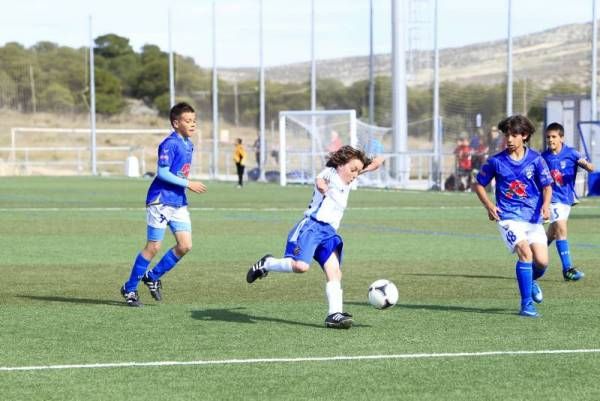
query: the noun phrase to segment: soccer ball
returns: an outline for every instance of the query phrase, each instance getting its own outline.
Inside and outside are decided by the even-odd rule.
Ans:
[[[369,288],[368,293],[368,300],[372,306],[378,309],[384,309],[389,308],[393,306],[397,303],[398,299],[398,292],[397,288],[394,283],[388,280],[384,279],[379,279],[372,283]]]

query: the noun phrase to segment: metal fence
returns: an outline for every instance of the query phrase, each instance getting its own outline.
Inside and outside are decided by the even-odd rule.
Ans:
[[[552,4],[546,1],[476,0],[365,0],[349,2],[340,0],[283,2],[274,0],[199,2],[185,0],[162,7],[143,7],[142,25],[99,10],[77,20],[65,26],[58,13],[47,12],[43,20],[20,21],[21,29],[41,32],[38,43],[0,43],[0,147],[12,147],[16,154],[1,157],[6,164],[26,154],[30,164],[35,161],[33,147],[77,148],[70,159],[77,161],[76,152],[94,151],[90,143],[73,143],[68,136],[59,141],[41,134],[20,144],[20,152],[10,141],[10,127],[79,128],[93,124],[89,117],[90,69],[90,39],[110,32],[128,39],[138,55],[153,50],[145,46],[155,44],[163,53],[164,76],[156,78],[167,98],[190,101],[197,109],[200,125],[196,174],[206,177],[227,178],[232,174],[230,155],[233,139],[240,137],[252,155],[257,137],[265,155],[270,147],[277,147],[278,113],[283,109],[355,109],[359,120],[386,127],[392,126],[392,5],[403,6],[402,35],[406,51],[407,119],[407,153],[422,161],[427,153],[429,160],[410,164],[412,178],[427,176],[427,187],[440,186],[454,171],[453,150],[461,133],[490,142],[491,128],[508,113],[526,114],[541,128],[545,122],[545,99],[550,95],[576,94],[590,97],[595,94],[595,0],[581,0]],[[117,116],[97,115],[98,129],[128,128],[145,129],[168,126],[165,116],[157,116],[156,99],[124,97],[127,107]],[[147,149],[156,144],[154,138],[144,144],[143,170],[153,170],[156,157]],[[48,75],[53,58],[68,57],[74,60],[64,71]],[[90,158],[81,153],[74,169],[81,173],[91,172]],[[117,141],[108,145],[116,152],[135,153],[118,147],[136,149],[140,144]],[[99,163],[99,172],[117,173],[124,168]],[[103,74],[112,66],[95,63],[95,76]],[[173,51],[173,69],[169,70],[168,51]],[[542,147],[541,135],[534,137],[534,146]],[[7,168],[4,173],[19,173],[27,170]],[[393,149],[383,149],[388,155],[398,156]],[[172,71],[173,86],[169,85],[168,72]],[[264,169],[273,161],[262,159]],[[249,169],[256,166],[250,156]],[[78,40],[65,41],[65,35]]]

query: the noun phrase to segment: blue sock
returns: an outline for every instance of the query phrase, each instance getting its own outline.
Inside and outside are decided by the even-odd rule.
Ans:
[[[533,302],[531,294],[532,292],[532,262],[528,262],[518,261],[516,265],[516,276],[521,297],[521,305],[524,305],[530,302]]]
[[[148,272],[148,276],[154,281],[159,279],[174,267],[180,259],[175,254],[172,247],[162,258],[151,271]]]
[[[124,285],[126,292],[135,291],[140,281],[147,269],[150,262],[151,261],[147,260],[139,253],[136,258],[132,268],[129,280]]]
[[[560,259],[561,259],[563,271],[564,271],[572,267],[568,240],[556,240],[556,246]]]
[[[533,280],[536,280],[540,278],[545,274],[547,266],[540,266],[534,265],[533,268]]]

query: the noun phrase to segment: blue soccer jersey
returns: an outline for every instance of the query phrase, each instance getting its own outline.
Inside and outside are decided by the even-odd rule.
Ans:
[[[510,220],[523,221],[536,224],[542,222],[541,209],[543,202],[542,192],[544,187],[551,185],[552,179],[548,167],[539,153],[526,147],[524,157],[518,161],[511,159],[507,150],[499,153],[488,159],[481,169],[476,178],[478,183],[483,186],[487,186],[492,179],[496,179],[496,188],[495,192],[496,204],[499,210],[499,216],[501,220]]]
[[[189,139],[185,139],[174,131],[173,133],[162,141],[158,148],[158,167],[168,167],[170,172],[179,177],[187,179],[190,172],[193,150],[193,144]],[[146,200],[146,204],[154,204],[158,203],[176,207],[187,206],[187,200],[184,187],[164,181],[157,176],[153,181],[149,188]]]
[[[575,198],[575,192],[574,187],[578,166],[577,162],[582,158],[581,154],[573,148],[563,144],[561,151],[557,154],[553,154],[549,149],[545,150],[542,154],[549,168],[553,180],[552,187],[553,191],[552,196],[552,203],[562,203],[568,205],[573,205]]]

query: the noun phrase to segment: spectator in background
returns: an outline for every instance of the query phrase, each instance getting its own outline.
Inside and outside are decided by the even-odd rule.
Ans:
[[[261,145],[260,136],[257,136],[257,137],[253,145],[254,153],[255,151],[256,164],[259,168],[260,166],[260,161]]]
[[[494,155],[505,149],[505,137],[502,135],[500,135],[500,132],[496,126],[493,126],[489,133],[489,154]]]
[[[327,148],[328,153],[329,152],[334,152],[341,148],[343,144],[338,132],[334,130],[332,130],[330,134],[330,142]]]
[[[474,133],[471,137],[469,142],[469,146],[473,149],[477,149],[480,145],[480,141],[479,128],[478,131]]]
[[[456,149],[455,147],[454,153],[456,157],[456,172],[455,189],[460,190],[464,190],[470,187],[471,183],[472,163],[472,149],[469,144],[468,134],[465,132],[461,132],[458,139]]]
[[[235,147],[233,157],[236,167],[238,178],[238,183],[237,187],[242,189],[243,183],[243,173],[244,175],[246,156],[247,156],[245,148],[242,144],[242,138],[237,138],[235,143]]]
[[[471,145],[472,151],[472,169],[475,175],[487,159],[489,151],[489,147],[485,138],[483,129],[479,129],[477,135],[476,146]],[[473,138],[471,142],[473,143]]]

